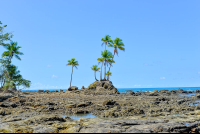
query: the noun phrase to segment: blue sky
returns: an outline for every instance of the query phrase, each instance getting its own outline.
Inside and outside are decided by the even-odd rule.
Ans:
[[[22,60],[13,59],[13,63],[17,65],[24,78],[31,80],[32,84],[31,89],[65,89],[69,87],[71,71],[71,66],[66,66],[68,60],[75,58],[79,63],[78,69],[74,69],[72,85],[80,87],[83,86],[87,87],[91,83],[95,81],[94,77],[94,73],[91,69],[92,65],[98,64],[97,59],[101,57],[101,53],[104,49],[101,45],[101,38],[108,34],[113,40],[117,37],[121,38],[125,45],[125,52],[119,50],[119,56],[114,58],[116,62],[111,69],[112,75],[110,78],[114,85],[118,88],[172,87],[200,87],[200,58],[199,54],[200,50],[200,16],[199,0],[187,1],[189,0],[130,0],[103,0],[99,1],[89,0],[32,0],[1,0],[0,17],[0,21],[9,26],[4,30],[7,32],[13,32],[14,36],[12,40],[18,42],[18,45],[22,47],[21,51],[25,54],[21,56]],[[0,46],[0,54],[6,49]],[[113,52],[113,48],[108,48],[109,51]],[[99,72],[96,77],[99,79]]]

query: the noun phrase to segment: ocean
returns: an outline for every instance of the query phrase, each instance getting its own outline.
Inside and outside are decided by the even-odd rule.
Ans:
[[[196,91],[197,89],[200,90],[200,87],[162,87],[164,88],[158,87],[160,88],[117,88],[117,90],[121,93],[131,90],[131,91],[138,92],[136,91],[143,92],[156,90],[160,91],[161,90],[178,90],[180,88],[187,91]],[[21,90],[24,91],[32,91],[45,90],[43,91],[47,90],[52,91],[57,91],[55,90],[60,91],[60,89],[35,89],[31,90],[31,89],[29,90]],[[68,89],[63,89],[61,90],[65,91]]]

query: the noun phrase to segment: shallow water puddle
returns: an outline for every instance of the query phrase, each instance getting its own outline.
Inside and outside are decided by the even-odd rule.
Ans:
[[[195,95],[195,93],[191,93],[193,94],[179,94],[179,96],[188,97],[192,97],[190,96]]]
[[[78,120],[81,118],[98,118],[91,113],[87,114],[83,114],[69,115],[60,115],[65,118],[66,117],[70,117],[71,119]]]

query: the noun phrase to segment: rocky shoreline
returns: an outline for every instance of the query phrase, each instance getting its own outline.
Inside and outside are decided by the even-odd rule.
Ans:
[[[0,132],[6,133],[9,132],[35,133],[48,132],[54,133],[73,132],[89,133],[96,132],[110,133],[113,132],[128,132],[137,133],[147,132],[151,133],[158,132],[191,132],[200,133],[200,107],[199,102],[194,102],[200,99],[200,94],[198,89],[195,93],[195,95],[189,96],[182,96],[179,94],[188,95],[194,93],[190,91],[185,91],[180,89],[171,91],[166,90],[147,92],[129,92],[120,94],[112,84],[112,82],[106,81],[102,82],[96,81],[87,88],[83,88],[80,90],[75,89],[71,91],[49,92],[50,91],[40,92],[35,92],[27,91],[23,92],[18,96],[16,96],[11,93],[1,94],[0,97]],[[71,119],[70,117],[63,117],[60,115],[79,114],[86,114],[89,113],[93,113],[97,118],[86,119],[85,117],[78,120]]]

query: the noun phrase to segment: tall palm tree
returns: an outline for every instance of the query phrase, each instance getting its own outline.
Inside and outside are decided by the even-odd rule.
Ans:
[[[110,77],[112,73],[108,71],[107,70],[106,76],[107,74],[107,79],[109,82],[109,75]]]
[[[4,47],[8,50],[6,51],[2,54],[2,58],[6,57],[10,58],[9,59],[10,62],[12,58],[14,55],[18,60],[22,60],[21,59],[19,56],[19,55],[23,55],[23,53],[18,51],[20,50],[19,49],[22,47],[18,46],[17,47],[17,42],[10,41],[12,42],[9,44],[7,44],[9,45]]]
[[[113,42],[113,44],[109,44],[108,47],[113,47],[114,48],[114,52],[113,59],[116,52],[117,56],[118,54],[118,49],[121,50],[125,51],[124,44],[122,41],[122,39],[116,37],[116,38]],[[109,72],[111,67],[111,65],[109,68]]]
[[[96,78],[96,70],[97,72],[100,68],[97,67],[97,65],[94,65],[90,68],[94,71],[95,79],[97,82],[98,80]]]
[[[106,80],[106,74],[105,76],[106,72],[106,65],[111,64],[111,60],[113,60],[110,58],[113,58],[112,53],[107,50],[106,50],[103,52],[102,50],[101,54],[104,61],[104,68],[105,66],[104,73],[104,80]]]
[[[99,64],[102,63],[101,68],[101,70],[100,73],[101,71],[100,76],[100,82],[102,79],[102,68],[104,60],[102,57],[100,58],[98,58],[97,61],[99,61]]]
[[[111,45],[113,42],[110,37],[112,36],[106,35],[105,34],[105,38],[102,38],[101,41],[103,41],[102,45],[105,44],[105,51],[106,49],[106,45]]]
[[[73,72],[73,67],[75,67],[77,69],[78,64],[79,66],[78,61],[75,61],[75,58],[71,58],[71,60],[68,60],[68,64],[66,65],[72,65],[72,71],[71,75],[70,88],[71,89],[72,76]]]

